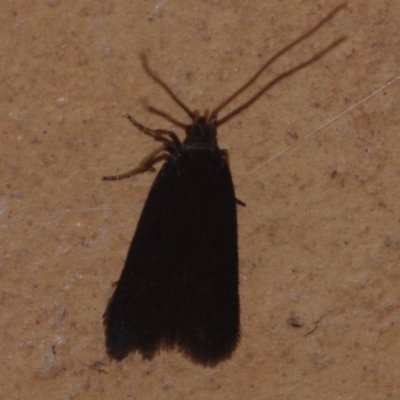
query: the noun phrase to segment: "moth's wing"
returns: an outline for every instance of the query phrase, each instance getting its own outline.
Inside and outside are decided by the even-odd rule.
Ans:
[[[145,358],[151,358],[163,344],[170,347],[176,344],[195,361],[205,364],[213,364],[229,356],[236,346],[240,335],[239,316],[237,233],[235,196],[229,168],[220,150],[199,150],[192,149],[174,154],[162,167],[151,189],[136,230],[121,277],[105,312],[106,342],[109,355],[121,359],[131,350],[138,350]]]
[[[173,161],[171,157],[163,165],[154,182],[150,191],[137,226],[127,257],[124,268],[104,314],[104,321],[106,337],[106,345],[109,355],[120,360],[126,356],[128,352],[136,350],[140,352],[144,358],[151,358],[163,343],[171,343],[175,340],[171,335],[173,323],[169,318],[173,304],[172,298],[174,279],[174,268],[173,261],[176,256],[170,253],[175,238],[170,223],[171,219],[180,217],[168,212],[167,208],[173,199],[170,192],[170,184],[174,176]]]
[[[177,255],[175,262],[177,270],[175,288],[179,294],[175,296],[178,302],[176,309],[176,342],[194,361],[211,365],[231,355],[239,340],[240,334],[238,279],[238,260],[236,202],[230,170],[221,151],[217,149],[214,151],[182,152],[175,169],[179,172],[179,179],[174,179],[176,186],[174,190],[174,214],[180,213],[174,224],[174,251]]]

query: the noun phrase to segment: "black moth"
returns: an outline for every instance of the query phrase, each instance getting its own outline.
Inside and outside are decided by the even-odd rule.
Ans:
[[[273,85],[285,77],[317,60],[341,42],[341,38],[307,61],[283,73],[261,89],[248,101],[221,119],[217,119],[217,113],[255,81],[262,72],[281,55],[314,32],[341,9],[343,5],[337,8],[315,27],[271,58],[257,73],[254,77],[212,112],[200,116],[197,111],[191,112],[172,92],[165,83],[150,70],[144,57],[143,62],[147,72],[193,120],[191,125],[180,124],[159,110],[150,109],[185,129],[186,137],[182,143],[174,132],[146,128],[128,115],[130,120],[138,129],[164,143],[140,163],[138,167],[122,175],[104,177],[105,181],[121,179],[146,170],[153,170],[152,165],[163,153],[167,158],[151,188],[129,250],[124,268],[104,315],[107,353],[113,358],[122,359],[131,351],[137,351],[146,359],[151,359],[160,349],[177,347],[196,363],[212,366],[231,355],[239,342],[240,330],[238,282],[238,257],[236,204],[244,204],[236,199],[226,151],[219,148],[217,142],[217,127],[248,107]]]

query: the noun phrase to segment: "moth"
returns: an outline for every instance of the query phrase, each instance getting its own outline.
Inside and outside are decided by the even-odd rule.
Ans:
[[[284,78],[318,60],[345,39],[340,38],[310,59],[283,73],[264,86],[249,100],[219,120],[218,115],[231,101],[247,89],[276,59],[312,34],[335,15],[345,5],[341,5],[334,10],[316,26],[276,54],[246,83],[211,112],[207,110],[201,116],[198,111],[191,111],[150,68],[144,55],[142,61],[147,74],[184,110],[191,120],[191,124],[185,125],[154,108],[149,109],[185,129],[185,137],[182,142],[174,132],[161,129],[154,130],[144,126],[128,115],[130,122],[139,130],[163,144],[142,160],[136,168],[124,174],[104,177],[103,180],[118,180],[149,170],[154,170],[153,163],[159,159],[160,155],[166,158],[150,190],[129,249],[124,268],[104,314],[105,335],[108,354],[115,359],[122,359],[130,352],[138,351],[144,359],[150,359],[162,349],[177,348],[196,363],[212,366],[232,355],[240,340],[240,313],[238,264],[237,205],[245,204],[236,198],[226,150],[220,149],[217,140],[217,128],[251,105],[268,89]]]

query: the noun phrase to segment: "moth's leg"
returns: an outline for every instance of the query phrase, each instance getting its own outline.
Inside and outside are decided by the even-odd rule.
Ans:
[[[246,206],[246,203],[245,203],[239,199],[235,197],[236,204],[242,206]]]
[[[164,144],[153,151],[144,158],[141,161],[138,166],[124,173],[116,175],[110,176],[106,176],[101,179],[106,180],[117,180],[127,178],[141,172],[150,171],[155,171],[152,165],[157,159],[158,156],[163,153],[168,152],[171,154],[178,148],[181,146],[181,142],[175,133],[171,131],[160,129],[155,130],[144,126],[138,122],[130,115],[125,115],[133,125],[141,131],[151,136],[156,140],[164,142]],[[169,136],[170,140],[164,137]]]
[[[155,171],[152,165],[157,157],[157,156],[166,151],[168,151],[168,146],[165,144],[164,144],[153,151],[144,158],[141,161],[138,166],[129,171],[121,174],[110,176],[106,176],[101,179],[106,180],[118,180],[122,179],[127,178],[141,172],[148,171]]]
[[[222,153],[225,160],[229,168],[230,165],[229,162],[229,153],[226,149],[222,149]],[[242,201],[239,199],[235,198],[236,204],[242,206],[246,206],[246,204]]]
[[[151,136],[156,140],[162,141],[165,142],[170,145],[173,144],[176,148],[180,148],[181,142],[175,132],[161,129],[152,129],[144,126],[137,121],[130,115],[129,114],[124,117],[128,118],[131,123],[137,128],[141,131]],[[164,138],[164,136],[169,136],[173,143],[169,140]]]

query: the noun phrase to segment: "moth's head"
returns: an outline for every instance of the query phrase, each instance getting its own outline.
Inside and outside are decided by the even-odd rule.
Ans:
[[[192,119],[193,123],[186,127],[186,140],[192,144],[196,143],[203,144],[217,144],[217,129],[216,131],[217,123],[217,116],[214,112],[210,113],[208,109],[204,111],[204,115],[199,114],[198,110],[196,110],[190,115]]]

